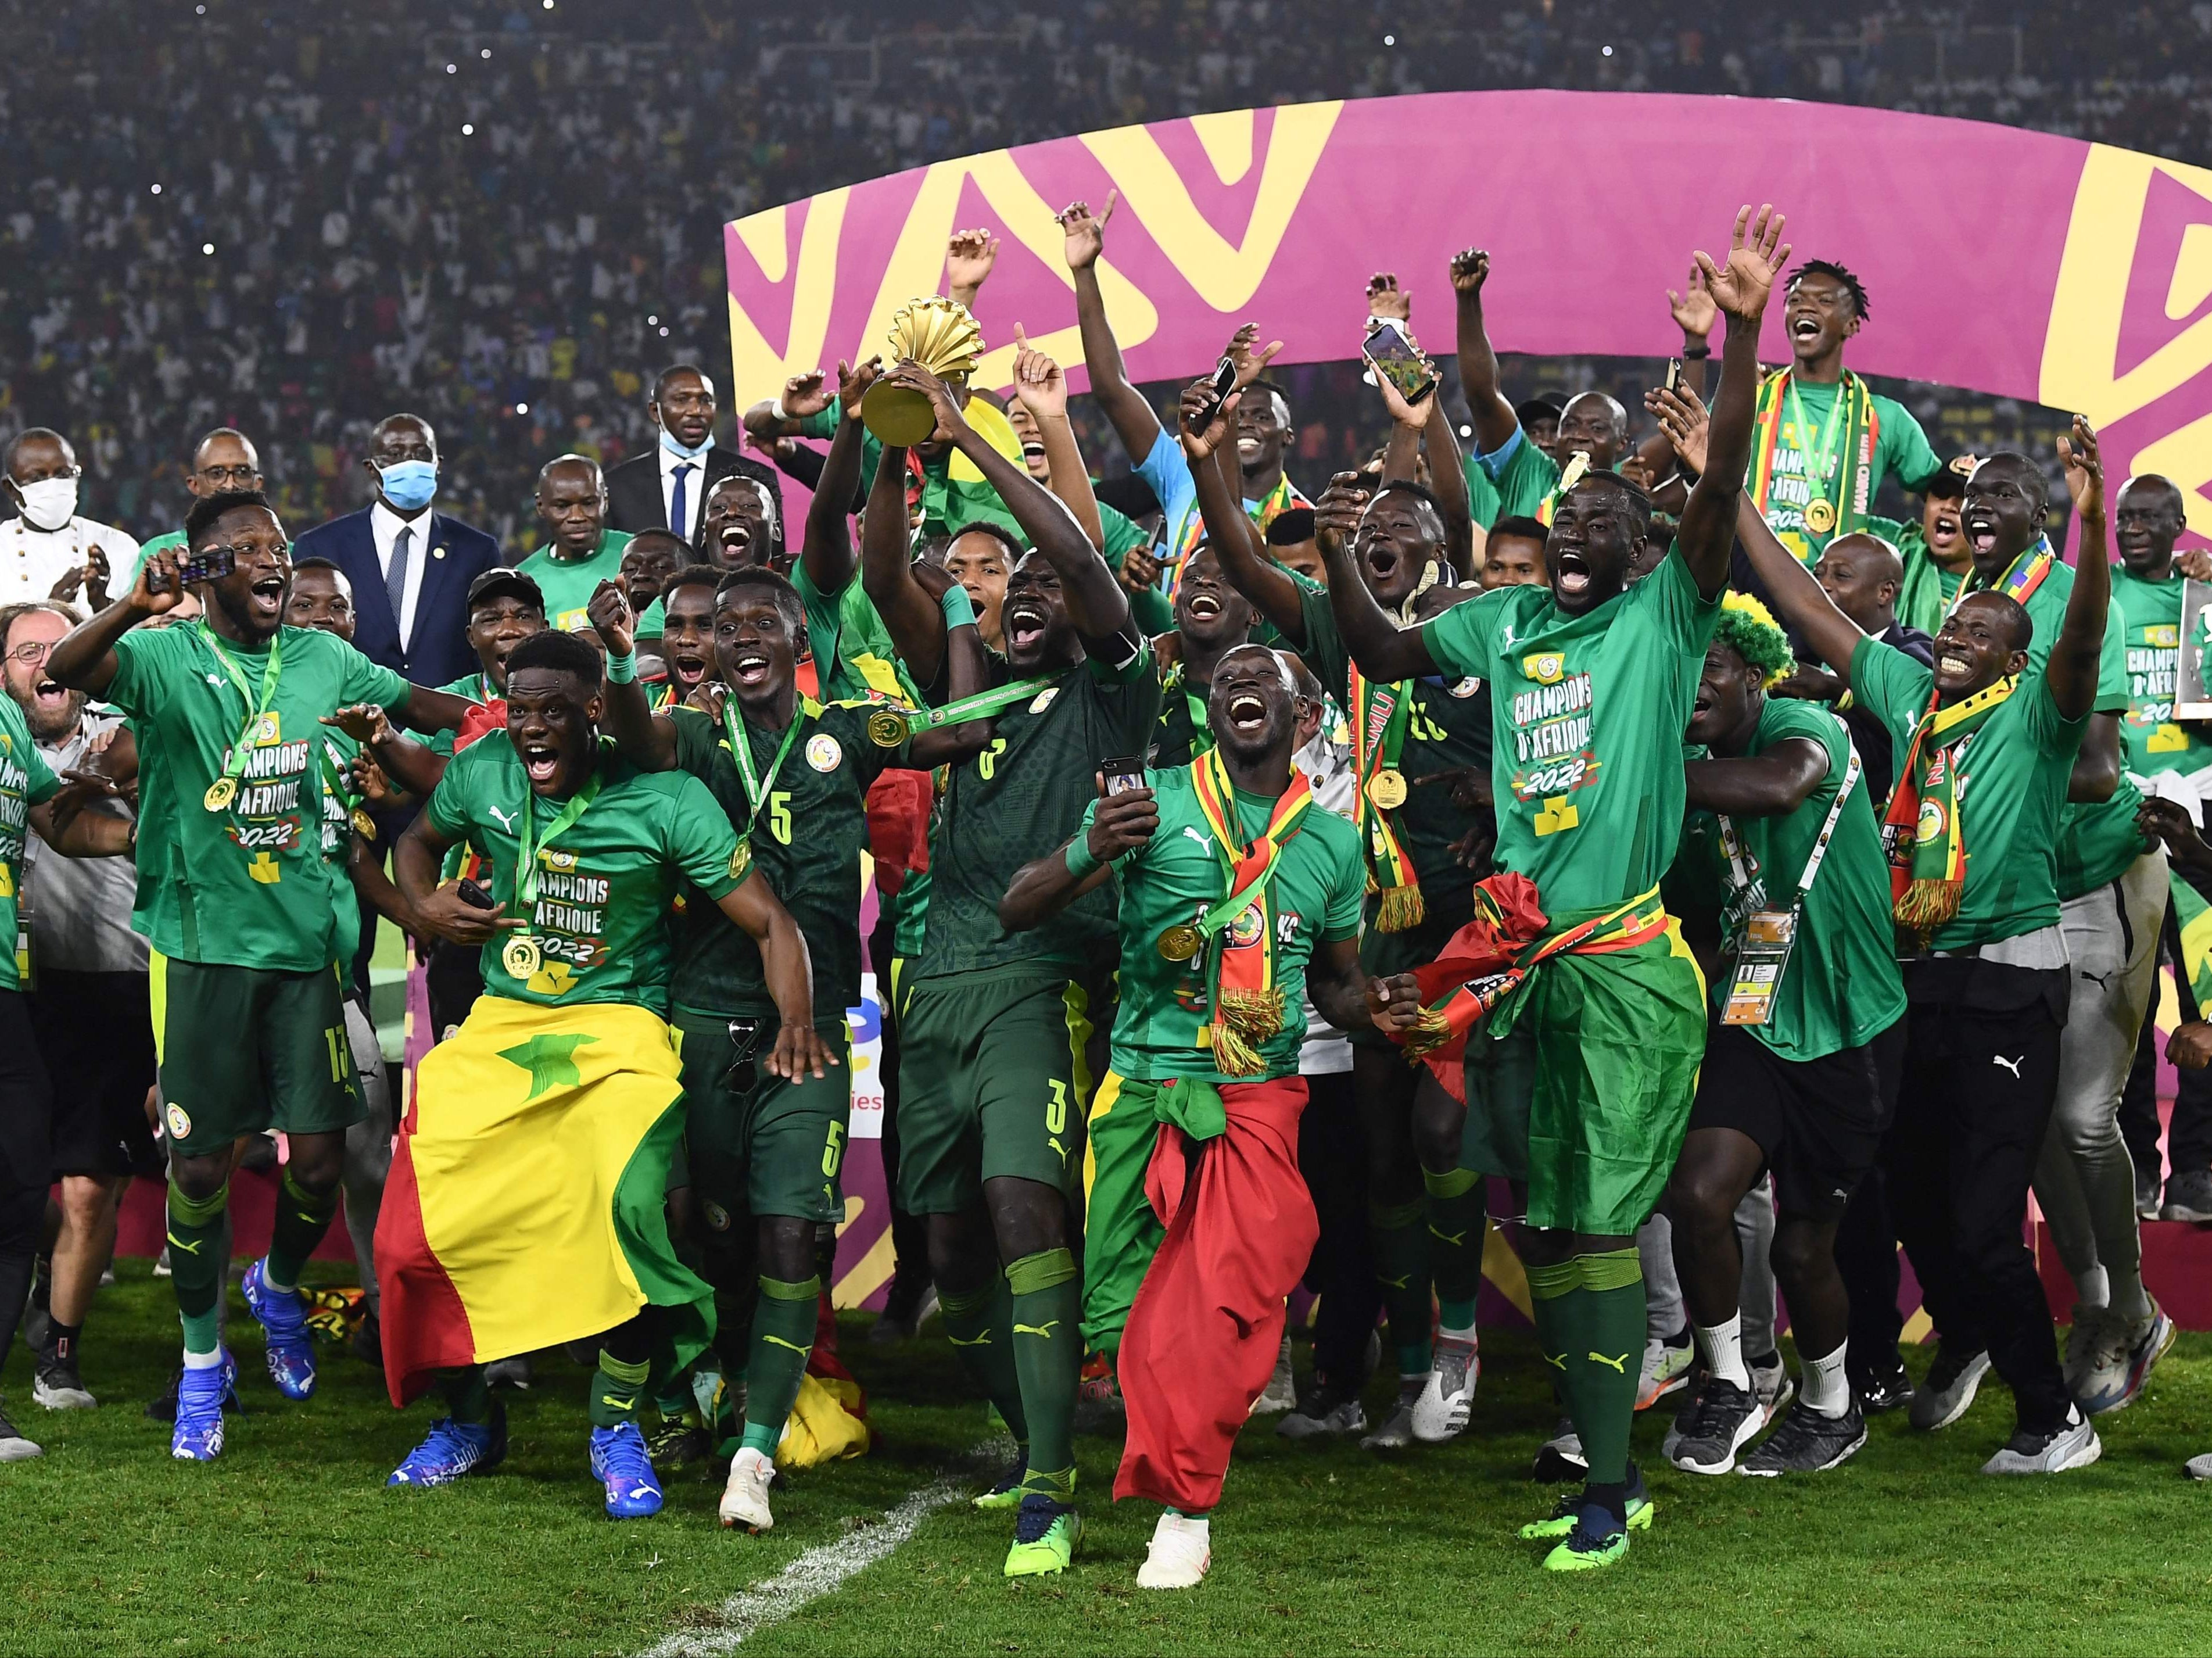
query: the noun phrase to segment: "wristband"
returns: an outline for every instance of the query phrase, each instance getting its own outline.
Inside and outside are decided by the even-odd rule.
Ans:
[[[974,625],[976,620],[972,598],[960,583],[955,582],[946,591],[939,601],[948,631],[964,625]]]
[[[1090,853],[1087,844],[1087,832],[1070,842],[1065,852],[1065,863],[1070,875],[1079,881],[1086,879],[1104,866]]]
[[[623,685],[634,683],[636,679],[636,657],[634,650],[618,655],[610,652],[607,656],[606,678],[611,684]]]
[[[780,423],[790,423],[795,418],[787,412],[780,393],[772,404],[772,415]]]
[[[1680,357],[1686,360],[1698,360],[1709,358],[1712,353],[1710,344],[1702,342],[1693,345],[1686,343],[1680,353]]]

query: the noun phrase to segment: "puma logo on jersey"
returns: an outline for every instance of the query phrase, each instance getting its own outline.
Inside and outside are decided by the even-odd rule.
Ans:
[[[1051,1320],[1040,1326],[1015,1322],[1012,1326],[1013,1334],[1028,1334],[1049,1340],[1052,1332],[1061,1320]]]
[[[1464,1246],[1467,1233],[1463,1230],[1457,1233],[1446,1233],[1431,1225],[1428,1228],[1431,1236],[1449,1246],[1455,1247]]]
[[[1625,1362],[1629,1355],[1625,1353],[1618,1358],[1610,1357],[1593,1350],[1587,1353],[1586,1356],[1589,1361],[1605,1364],[1625,1375]]]
[[[1212,841],[1207,833],[1194,826],[1185,825],[1182,832],[1197,843],[1202,850],[1209,853],[1212,850]]]
[[[503,829],[511,833],[514,832],[515,820],[517,814],[503,812],[496,808],[487,807],[487,810],[500,821]]]
[[[1992,1063],[2008,1070],[2017,1080],[2021,1079],[2021,1068],[2025,1058],[2024,1054],[2018,1058],[2008,1059],[2000,1055],[1992,1054]]]
[[[1565,1354],[1556,1356],[1545,1353],[1540,1355],[1546,1362],[1562,1371],[1566,1368]]]
[[[767,1343],[777,1345],[799,1354],[804,1358],[811,1355],[811,1344],[805,1345],[796,1344],[771,1333],[763,1332],[762,1338]]]
[[[990,1344],[991,1338],[989,1331],[986,1330],[969,1338],[963,1338],[948,1332],[948,1340],[956,1347],[979,1347]]]

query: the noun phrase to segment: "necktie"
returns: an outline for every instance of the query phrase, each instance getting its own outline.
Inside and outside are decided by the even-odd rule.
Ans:
[[[386,588],[397,634],[403,651],[406,649],[404,607],[412,526],[404,526],[398,532],[386,575]]]
[[[672,531],[688,540],[690,537],[687,508],[687,474],[695,468],[695,463],[685,461],[672,468],[673,483],[668,526]]]

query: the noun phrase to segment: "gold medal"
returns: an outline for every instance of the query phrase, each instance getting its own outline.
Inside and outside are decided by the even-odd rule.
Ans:
[[[868,716],[866,724],[866,734],[877,746],[888,749],[897,747],[906,738],[909,729],[907,720],[890,709],[879,709]]]
[[[1175,962],[1188,962],[1197,954],[1203,940],[1198,928],[1189,923],[1176,923],[1167,928],[1159,936],[1157,944],[1158,954],[1165,960]]]
[[[501,952],[501,964],[513,978],[526,980],[537,972],[542,962],[542,952],[538,943],[527,936],[518,936],[508,942]]]
[[[1803,521],[1807,528],[1817,534],[1826,534],[1834,529],[1838,521],[1837,509],[1832,502],[1824,497],[1809,502],[1803,512]]]
[[[204,797],[204,808],[211,813],[220,813],[228,808],[237,795],[237,783],[234,777],[225,776],[216,779],[207,789]]]
[[[1404,804],[1408,795],[1408,788],[1401,772],[1394,768],[1385,768],[1378,771],[1367,781],[1366,792],[1370,800],[1376,808],[1386,811],[1396,809]]]
[[[373,819],[365,808],[356,807],[352,813],[350,820],[354,829],[365,838],[374,839],[375,826]]]

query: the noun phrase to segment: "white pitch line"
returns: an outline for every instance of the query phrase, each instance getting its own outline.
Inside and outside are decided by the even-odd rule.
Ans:
[[[903,1545],[930,1513],[969,1496],[973,1473],[956,1471],[911,1493],[873,1523],[843,1538],[805,1550],[775,1576],[726,1598],[715,1610],[720,1621],[714,1628],[672,1634],[648,1649],[641,1658],[707,1658],[732,1651],[753,1634],[783,1621]],[[969,1460],[972,1464],[996,1451],[1003,1454],[1009,1442],[1003,1441],[980,1445]]]

